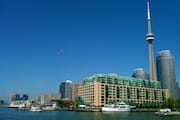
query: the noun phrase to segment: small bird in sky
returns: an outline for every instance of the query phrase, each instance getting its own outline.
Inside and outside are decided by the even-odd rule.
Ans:
[[[57,55],[64,55],[64,50],[61,50],[57,52]]]

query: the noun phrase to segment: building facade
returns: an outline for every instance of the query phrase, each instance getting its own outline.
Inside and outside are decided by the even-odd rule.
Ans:
[[[67,82],[62,82],[60,85],[60,89],[61,99],[66,100],[72,101],[72,88],[73,86],[72,81],[68,80],[65,81]]]
[[[27,94],[23,94],[21,98],[20,94],[15,93],[11,93],[13,94],[10,94],[9,102],[12,103],[10,102],[17,101],[22,101],[25,100],[23,101],[28,100],[28,95]]]
[[[94,75],[91,77],[85,78],[80,84],[78,93],[82,98],[85,102],[87,104],[98,107],[103,106],[110,103],[111,102],[118,102],[123,101],[131,103],[141,104],[146,103],[160,103],[164,100],[169,97],[169,93],[167,89],[161,89],[161,84],[157,81],[151,80],[147,80],[132,78],[123,77],[119,76],[112,76],[108,74],[96,74],[98,75]]]
[[[180,87],[178,85],[177,92],[178,90],[177,94],[177,98],[180,99]]]
[[[136,69],[135,69],[132,75],[133,79],[134,78],[147,79],[149,79],[145,77],[147,77],[145,72],[143,68],[138,68]]]
[[[23,94],[21,98],[21,100],[28,100],[29,96],[27,94]]]
[[[60,94],[56,93],[58,94],[49,94],[41,95],[39,99],[40,99],[40,103],[41,105],[46,104],[48,104],[52,102],[52,101],[56,101],[60,100],[61,97]]]
[[[176,90],[177,92],[176,93],[177,99],[180,99],[180,89],[179,84],[180,83],[176,82]]]
[[[59,87],[59,92],[61,95],[61,99],[64,99],[65,97],[65,85],[66,83],[65,82],[61,82],[60,86]]]
[[[72,100],[72,90],[73,86],[72,81],[68,80],[66,80],[65,91],[65,100],[73,101]]]
[[[177,97],[177,95],[176,95],[178,91],[176,85],[176,78],[175,71],[174,58],[171,54],[169,50],[164,50],[159,52],[156,61],[157,59],[157,72],[158,80],[161,82],[162,88],[169,89],[169,94],[171,99],[172,98],[176,99]]]
[[[72,101],[75,102],[75,100],[78,95],[78,90],[79,84],[73,84],[72,93]]]

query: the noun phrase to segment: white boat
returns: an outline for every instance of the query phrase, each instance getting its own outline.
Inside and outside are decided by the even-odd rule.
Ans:
[[[18,108],[19,106],[19,104],[17,104],[11,103],[11,105],[10,103],[8,107],[11,108]]]
[[[53,111],[57,109],[54,107],[46,106],[48,107],[43,107],[42,110],[51,111]]]
[[[131,106],[124,103],[125,102],[119,102],[121,103],[113,104],[108,104],[103,107],[102,108],[102,112],[127,112],[131,111],[131,108],[135,108],[135,106]]]
[[[25,105],[24,101],[14,101],[10,103],[8,107],[11,108],[17,108],[25,106]]]
[[[167,108],[163,109],[160,109],[156,112],[154,113],[157,115],[166,115],[166,114],[171,112],[171,109]]]
[[[35,112],[41,112],[43,110],[38,106],[31,106],[31,107],[30,111]]]

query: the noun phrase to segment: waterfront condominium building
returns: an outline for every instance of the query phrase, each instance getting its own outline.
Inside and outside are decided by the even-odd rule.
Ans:
[[[169,89],[169,97],[172,98],[176,99],[177,97],[177,90],[178,92],[176,85],[176,77],[175,73],[174,58],[171,54],[169,50],[164,50],[159,52],[156,60],[157,62],[157,73],[158,79],[161,83],[162,84],[162,88]]]
[[[73,86],[72,81],[68,80],[65,81],[67,82],[62,82],[60,85],[60,89],[61,99],[66,100],[72,101],[72,88]]]
[[[152,103],[156,104],[160,103],[164,100],[169,97],[168,89],[161,89],[161,86],[159,81],[153,80],[147,80],[134,78],[122,77],[117,75],[109,74],[99,74],[89,77],[85,78],[80,84],[78,93],[82,98],[85,102],[87,104],[98,107],[102,106],[111,102],[118,102],[123,101],[131,103],[141,104],[148,103]]]

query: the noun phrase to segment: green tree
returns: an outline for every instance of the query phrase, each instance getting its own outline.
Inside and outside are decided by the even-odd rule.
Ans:
[[[85,103],[83,99],[81,99],[83,98],[79,96],[75,98],[75,103],[78,105],[84,105]]]
[[[180,99],[177,99],[176,101],[177,105],[178,106],[176,107],[180,109]]]
[[[175,107],[175,100],[171,98],[168,98],[167,101],[167,107],[171,109],[174,109]]]
[[[61,100],[57,102],[57,106],[59,106],[61,108],[69,108],[74,105],[74,103],[70,101],[64,100],[65,101]]]
[[[174,100],[176,99],[168,98],[169,99],[165,100],[162,102],[160,107],[163,108],[169,108],[173,110],[178,110],[176,109],[180,108],[180,99]]]

